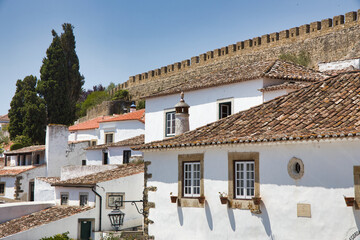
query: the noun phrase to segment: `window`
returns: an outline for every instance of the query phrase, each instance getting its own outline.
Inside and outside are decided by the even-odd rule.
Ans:
[[[219,119],[224,118],[232,114],[231,111],[231,102],[221,102],[223,103],[219,103]]]
[[[103,165],[107,165],[108,163],[108,152],[103,152]]]
[[[259,205],[254,205],[252,197],[260,197],[259,170],[259,153],[255,152],[229,152],[228,155],[228,178],[228,195],[230,202],[230,208],[247,209],[252,211],[256,211],[260,210]]]
[[[288,173],[290,177],[296,180],[300,179],[303,177],[304,173],[304,165],[301,159],[294,157],[290,159],[287,167],[288,169]]]
[[[82,165],[85,166],[86,164],[86,160],[82,160]]]
[[[5,183],[4,182],[0,182],[0,195],[5,195]]]
[[[38,154],[37,153],[36,158],[35,164],[40,164],[40,154]]]
[[[96,146],[97,144],[97,140],[91,140],[90,145],[92,146]]]
[[[236,161],[234,162],[235,166],[234,165],[235,173],[235,198],[244,198],[248,199],[253,197],[254,195],[254,186],[255,178],[254,165],[254,161]]]
[[[61,205],[68,205],[68,201],[69,195],[68,193],[61,193],[60,197]]]
[[[183,172],[184,180],[184,184],[183,193],[184,197],[199,197],[200,195],[200,162],[192,162],[190,163],[184,163],[184,168],[183,166],[184,174]]]
[[[19,154],[17,157],[17,166],[20,166],[21,165],[20,156]]]
[[[129,162],[131,155],[131,150],[124,150],[123,153],[123,163],[129,163]]]
[[[88,194],[86,193],[80,193],[79,200],[80,207],[81,206],[87,206],[88,204]]]
[[[167,137],[176,135],[175,134],[175,111],[171,111],[173,112],[167,112],[166,115],[166,119],[165,136]]]
[[[105,144],[108,144],[113,143],[113,133],[106,133],[105,136]]]
[[[178,194],[181,206],[188,207],[204,207],[204,204],[199,202],[197,198],[204,196],[204,178],[203,180],[204,167],[203,154],[182,154],[178,156],[178,166],[179,170],[178,181]]]
[[[117,203],[120,208],[122,208],[124,207],[124,203],[123,203],[125,196],[125,194],[123,193],[107,193],[107,202],[106,207],[110,209],[116,208],[115,207],[115,203]]]

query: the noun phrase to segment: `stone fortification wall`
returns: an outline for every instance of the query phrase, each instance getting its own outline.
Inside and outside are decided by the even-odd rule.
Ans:
[[[282,53],[298,53],[303,50],[309,52],[311,57],[311,66],[316,68],[318,62],[323,62],[336,61],[349,58],[355,58],[360,56],[360,41],[358,40],[360,35],[360,9],[356,12],[351,12],[341,15],[282,31],[264,35],[247,40],[238,42],[188,59],[137,75],[129,77],[129,80],[119,85],[109,93],[112,94],[121,89],[128,89],[130,93],[135,100],[160,90],[166,88],[180,84],[190,77],[194,77],[203,71],[210,71],[222,68],[232,67],[245,62],[275,59]]]

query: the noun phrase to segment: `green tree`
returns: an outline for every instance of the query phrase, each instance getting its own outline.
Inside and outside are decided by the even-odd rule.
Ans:
[[[10,120],[9,127],[10,138],[14,140],[19,136],[23,136],[29,139],[30,144],[43,144],[45,140],[46,112],[45,101],[37,95],[36,90],[37,78],[31,75],[24,78],[24,80],[18,80],[16,84],[17,88],[14,96],[12,100],[10,105],[9,116]]]
[[[137,104],[136,109],[138,110],[146,108],[145,107],[145,100],[140,100]]]
[[[115,83],[111,82],[110,83],[106,88],[106,91],[110,91],[116,87]]]
[[[301,50],[297,55],[293,53],[282,53],[279,55],[279,59],[295,63],[296,64],[301,65],[306,67],[309,66],[310,62],[311,62],[311,58],[309,53],[303,50]]]
[[[79,72],[79,61],[75,51],[75,38],[73,32],[73,28],[71,24],[65,23],[63,26],[64,33],[59,37],[57,33],[52,29],[53,40],[46,52],[46,56],[43,60],[43,64],[40,69],[41,79],[38,84],[37,88],[39,93],[46,101],[47,113],[47,118],[49,123],[71,125],[76,119],[76,103],[79,98],[84,81],[84,77]]]
[[[109,94],[105,91],[96,91],[89,94],[86,99],[81,105],[80,116],[82,116],[86,115],[87,110],[97,105],[102,103],[103,101],[107,101],[111,99]]]
[[[128,91],[129,90],[124,89],[120,89],[122,90],[117,91],[112,98],[112,100],[122,100],[129,101],[130,99],[130,95]]]

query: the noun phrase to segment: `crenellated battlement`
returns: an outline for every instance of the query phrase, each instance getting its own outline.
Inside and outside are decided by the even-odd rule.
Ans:
[[[344,29],[353,27],[360,24],[360,10],[349,12],[344,15],[335,16],[332,18],[325,19],[278,32],[262,35],[261,37],[257,37],[239,42],[201,54],[182,61],[178,62],[139,74],[129,77],[129,80],[119,85],[109,93],[112,94],[121,89],[125,89],[131,87],[161,78],[173,75],[179,72],[214,62],[227,57],[231,56],[251,53],[274,47],[278,47],[296,42],[321,36]]]

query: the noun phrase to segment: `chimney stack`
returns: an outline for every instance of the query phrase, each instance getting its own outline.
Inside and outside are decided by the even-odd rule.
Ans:
[[[136,106],[134,102],[133,101],[130,107],[130,112],[132,112],[136,111]]]
[[[178,135],[183,133],[189,131],[189,115],[188,110],[190,106],[184,102],[184,94],[182,91],[180,95],[181,97],[180,102],[175,105],[175,112],[176,110],[175,117],[175,135]]]

